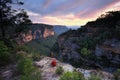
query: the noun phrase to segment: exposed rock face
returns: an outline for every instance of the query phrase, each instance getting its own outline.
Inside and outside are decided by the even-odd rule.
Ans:
[[[50,36],[54,36],[55,34],[53,26],[41,24],[35,24],[37,25],[34,24],[26,27],[28,27],[30,29],[26,32],[21,32],[20,35],[19,33],[17,38],[16,38],[18,43],[21,43],[19,44],[23,43],[28,42],[32,40],[37,40],[49,37]]]
[[[99,68],[105,70],[106,68],[110,69],[115,68],[111,71],[116,71],[114,70],[120,68],[120,18],[117,17],[120,16],[120,11],[114,11],[112,12],[108,12],[108,14],[102,15],[94,21],[88,22],[87,24],[76,30],[70,30],[60,35],[58,39],[58,44],[60,51],[59,49],[60,57],[61,57],[65,56],[65,60],[70,63],[74,61],[70,59],[78,59],[78,61],[80,65],[78,65],[77,66],[83,67],[82,65],[84,65],[85,68],[86,66],[90,68],[92,68],[91,67],[95,69],[95,68]],[[72,45],[76,45],[79,47],[72,47]],[[75,61],[74,64],[76,63]],[[71,39],[72,37],[72,41]],[[83,62],[80,62],[81,61]]]
[[[47,27],[44,31],[43,36],[43,38],[47,38],[46,37],[55,35],[54,31],[52,30],[54,29],[47,29]]]
[[[63,36],[60,36],[57,42],[58,42],[60,58],[61,57],[64,62],[64,58],[66,63],[67,60],[67,62],[72,63],[74,60],[74,64],[76,62],[80,62],[80,58],[83,61],[87,62],[87,65],[91,66],[93,63],[96,67],[96,65],[103,70],[110,72],[114,72],[116,69],[120,67],[120,40],[114,38],[103,40],[105,41],[101,41],[101,44],[97,44],[95,47],[95,49],[91,50],[91,54],[95,56],[93,57],[97,59],[95,62],[95,60],[91,60],[87,58],[84,58],[81,54],[81,53],[77,51],[77,50],[81,48],[81,47],[78,42],[76,43],[75,44],[74,40],[78,40],[79,38],[79,40],[83,37],[79,37],[81,36],[88,37],[88,33],[91,33],[91,36],[95,35],[95,31],[96,32],[101,28],[96,29],[98,28],[93,29],[88,27],[88,29],[84,32],[78,35],[75,33],[78,31],[74,31],[70,33],[68,31],[67,33],[62,35]],[[99,36],[95,37],[98,38],[99,38]],[[72,33],[72,37],[71,35]],[[90,38],[90,35],[89,36]]]
[[[72,59],[76,61],[78,61],[80,57],[78,56],[80,56],[78,52],[76,51],[79,47],[77,44],[73,43],[71,38],[70,38],[66,40],[65,39],[61,37],[61,38],[58,39],[58,43],[60,48],[59,52],[60,52],[62,58],[66,59],[68,62],[71,58]]]
[[[101,79],[102,80],[114,80],[114,76],[111,74],[106,72],[93,70],[87,70],[80,68],[76,68],[72,66],[69,64],[63,63],[57,60],[57,66],[53,67],[52,68],[51,63],[54,58],[46,57],[45,56],[42,60],[35,62],[35,65],[39,67],[42,71],[42,74],[43,80],[59,80],[60,76],[61,75],[57,75],[55,72],[58,66],[62,66],[64,70],[64,72],[71,71],[69,72],[77,71],[83,74],[86,79],[90,77],[92,75],[96,75],[100,77]]]
[[[22,33],[19,35],[23,38],[23,42],[28,42],[32,40],[33,38],[34,40],[33,34],[32,36],[32,31],[30,30],[29,29],[28,33],[24,34],[26,33]]]
[[[53,67],[52,67],[51,63],[54,58],[46,57],[41,60],[36,62],[35,61],[35,65],[39,67],[42,71],[42,74],[43,80],[59,80],[59,75],[56,74],[56,70],[58,66],[62,66],[65,71],[73,71],[74,69],[74,67],[68,64],[63,63],[57,60],[57,66]]]
[[[112,40],[107,40],[102,44],[98,46],[96,46],[95,55],[98,57],[106,57],[110,62],[111,63],[115,65],[120,65],[119,61],[120,63],[120,41],[116,39],[110,39]]]

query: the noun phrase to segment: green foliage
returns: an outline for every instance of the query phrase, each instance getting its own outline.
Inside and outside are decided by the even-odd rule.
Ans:
[[[29,29],[29,27],[25,25],[22,25],[18,26],[15,30],[15,32],[19,34],[19,33],[24,32],[22,33],[27,33]]]
[[[59,46],[57,42],[56,42],[51,49],[53,51],[59,53]]]
[[[82,74],[77,72],[66,72],[61,75],[59,80],[85,80]]]
[[[98,76],[92,75],[87,79],[90,80],[101,80]]]
[[[33,62],[30,58],[26,57],[22,59],[21,59],[17,67],[18,72],[20,75],[20,80],[42,80],[41,77],[41,73],[37,68],[33,66]]]
[[[112,32],[114,31],[112,31],[109,29],[110,30],[100,32],[99,36],[100,40],[98,41],[101,41],[109,38],[113,36]]]
[[[20,51],[29,52],[30,48],[29,47],[24,45],[19,45],[21,46],[16,46],[15,50],[16,48],[16,51]]]
[[[15,26],[22,25],[20,24],[24,25],[22,24],[27,24],[31,23],[31,20],[30,20],[28,15],[27,14],[24,10],[25,9],[21,9],[19,8],[18,10],[11,7],[12,5],[10,4],[15,4],[22,5],[23,3],[16,0],[15,1],[11,0],[1,0],[0,2],[0,6],[1,14],[0,12],[1,18],[0,16],[1,22],[1,26],[0,27],[2,35],[2,37],[6,37],[6,30],[10,28],[9,27],[13,28],[14,30]]]
[[[115,72],[114,73],[115,80],[119,80],[120,78],[120,69],[119,69]]]
[[[32,55],[32,59],[36,61],[41,59],[41,57],[40,53],[38,53],[32,52],[31,55]]]
[[[16,60],[19,61],[25,59],[25,58],[29,58],[28,56],[29,56],[29,54],[25,52],[20,52],[16,54]],[[31,58],[31,57],[30,58]]]
[[[33,72],[35,68],[33,67],[33,63],[31,59],[26,58],[22,59],[19,63],[17,69],[18,67],[18,72],[23,75],[29,75]]]
[[[1,40],[0,42],[0,66],[8,64],[10,61],[10,54],[8,50],[8,48]]]
[[[56,72],[56,74],[61,75],[64,71],[62,66],[58,66],[60,67],[57,67]]]
[[[20,80],[42,80],[41,73],[37,71],[33,73],[31,74],[33,75],[22,75],[20,76]]]
[[[26,46],[30,47],[30,51],[29,49],[30,52],[33,51],[36,53],[40,53],[40,55],[48,55],[49,54],[51,49],[56,41],[57,37],[56,36],[53,36],[49,37],[45,39],[37,40],[33,40],[27,43],[26,42]]]
[[[86,48],[82,48],[81,50],[81,54],[84,56],[89,56],[90,54],[90,50]]]
[[[74,40],[79,46],[84,47],[91,49],[95,49],[95,48],[97,41],[98,40],[96,40],[92,37],[79,37],[78,39]]]

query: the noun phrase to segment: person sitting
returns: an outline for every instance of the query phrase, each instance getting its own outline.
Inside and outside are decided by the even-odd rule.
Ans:
[[[51,63],[52,66],[55,67],[57,65],[56,60],[57,59],[53,59]]]

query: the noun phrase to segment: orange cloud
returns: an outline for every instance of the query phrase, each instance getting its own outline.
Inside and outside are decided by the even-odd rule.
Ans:
[[[42,16],[39,14],[31,12],[28,11],[28,14],[34,23],[43,23],[57,25],[61,25],[74,26],[74,25],[78,26],[86,24],[86,22],[94,20],[100,16],[102,14],[108,11],[115,10],[120,10],[120,1],[118,0],[114,2],[108,5],[107,5],[100,9],[92,11],[93,12],[87,13],[89,9],[89,8],[82,11],[77,14],[71,13],[73,12],[66,14],[58,15],[54,15],[54,16],[50,15],[48,16],[49,15]],[[63,6],[59,9],[62,9],[59,11],[63,10],[65,10],[68,9],[64,7],[66,6]],[[45,8],[49,6],[50,5],[50,1],[49,3],[46,3]],[[83,16],[86,12],[88,15],[83,17],[82,14]],[[58,12],[56,11],[56,13],[60,13]]]

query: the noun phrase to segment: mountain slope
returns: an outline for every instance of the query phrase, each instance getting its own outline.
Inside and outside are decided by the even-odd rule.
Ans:
[[[120,50],[119,52],[120,46],[120,16],[120,11],[117,11],[113,12],[108,12],[108,14],[105,14],[105,17],[101,17],[97,19],[96,20],[96,21],[89,22],[84,26],[76,30],[70,30],[60,35],[57,42],[59,53],[56,57],[63,60],[64,61],[70,63],[75,66],[78,67],[90,68],[94,68],[96,69],[98,68],[106,71],[113,72],[120,67]]]

